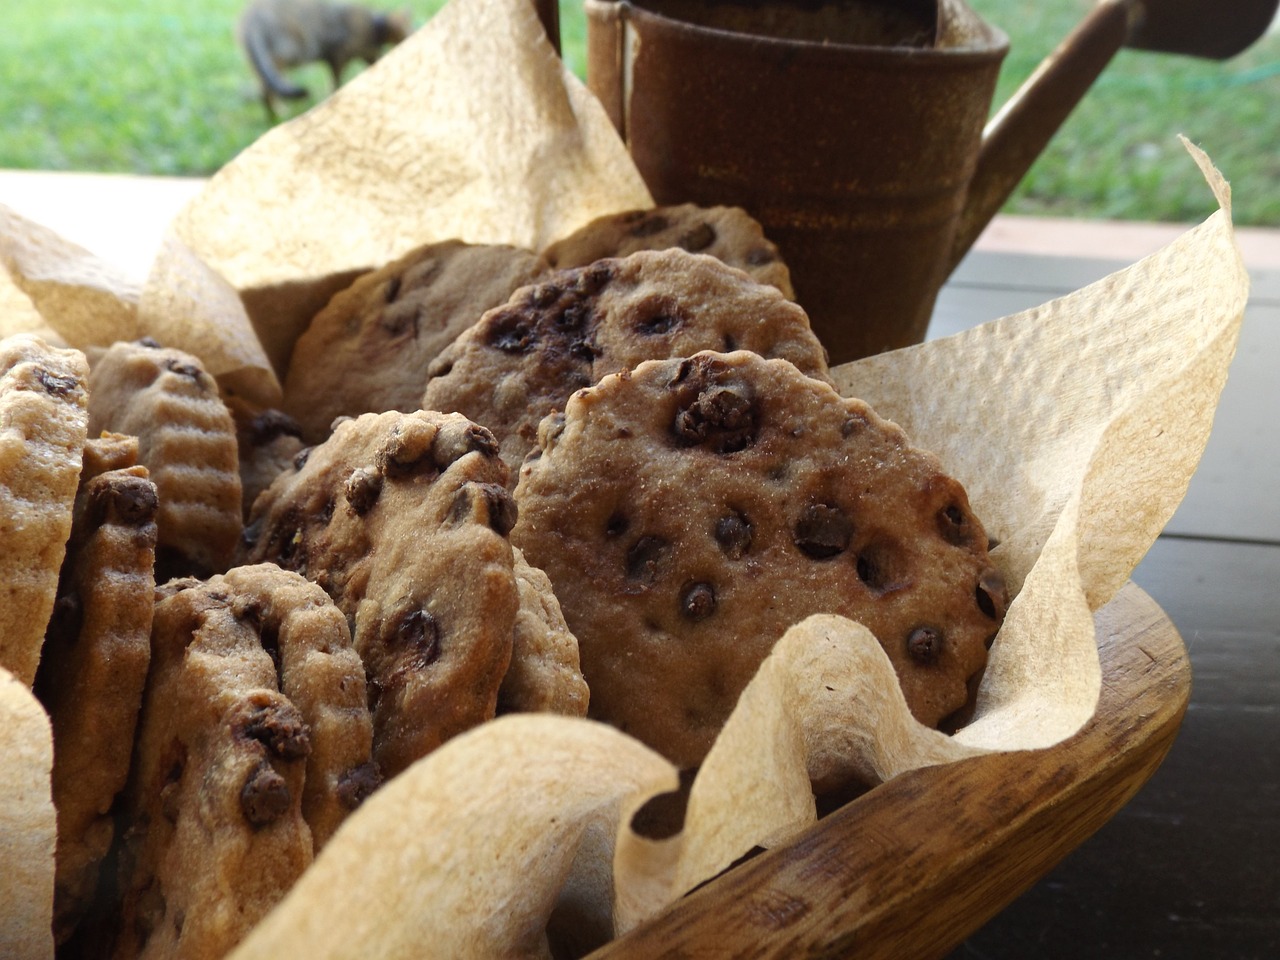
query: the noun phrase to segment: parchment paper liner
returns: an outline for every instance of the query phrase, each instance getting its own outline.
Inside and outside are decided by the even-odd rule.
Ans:
[[[1001,544],[994,555],[1018,592],[994,648],[974,723],[950,739],[911,720],[880,646],[861,626],[832,617],[814,617],[784,636],[747,691],[693,786],[683,832],[663,842],[643,839],[627,826],[636,809],[677,782],[671,765],[625,735],[591,721],[525,716],[507,717],[456,739],[391,782],[347,822],[295,890],[233,956],[417,956],[428,943],[436,956],[545,956],[544,921],[558,900],[579,931],[627,930],[756,845],[776,844],[814,820],[809,778],[845,768],[875,779],[984,751],[1045,748],[1073,734],[1094,712],[1100,680],[1091,616],[1127,578],[1180,501],[1204,447],[1238,334],[1249,283],[1231,232],[1228,187],[1198,151],[1191,147],[1223,209],[1158,254],[1065,298],[942,340],[840,367],[836,382],[900,424],[966,485],[975,510]],[[456,0],[415,37],[321,106],[272,132],[223,170],[178,218],[143,292],[89,254],[0,208],[0,264],[56,335],[85,350],[143,332],[197,353],[216,369],[224,389],[270,403],[302,315],[334,284],[423,242],[451,237],[538,247],[602,213],[648,205],[648,196],[599,108],[553,54],[525,0]],[[26,862],[33,881],[8,911],[17,929],[46,927],[52,878],[47,728],[31,722],[33,700],[9,683],[0,705],[18,768],[0,814],[0,862]],[[249,318],[235,293],[251,304],[274,304]],[[50,860],[22,861],[35,846]]]

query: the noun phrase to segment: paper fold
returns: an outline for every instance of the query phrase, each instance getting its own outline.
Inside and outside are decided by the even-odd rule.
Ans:
[[[815,819],[811,782],[855,776],[871,782],[979,752],[1048,747],[1073,734],[1093,713],[1100,682],[1092,613],[1122,585],[1180,501],[1201,454],[1237,340],[1249,283],[1232,235],[1227,185],[1194,149],[1223,210],[1150,258],[1069,296],[951,337],[839,367],[836,385],[897,422],[966,486],[975,512],[1000,544],[992,555],[1017,593],[994,647],[974,721],[951,739],[911,721],[879,644],[859,625],[823,616],[792,629],[761,668],[691,789],[682,832],[663,840],[645,839],[630,827],[633,814],[651,798],[676,786],[671,765],[626,736],[586,720],[521,717],[497,721],[452,742],[385,786],[347,821],[294,891],[234,956],[416,957],[425,943],[448,957],[544,956],[548,917],[571,916],[598,935],[637,924],[754,847],[780,842]],[[454,0],[422,31],[319,107],[269,133],[219,173],[179,216],[141,292],[85,252],[0,208],[0,265],[46,324],[81,350],[147,334],[200,355],[226,391],[271,406],[295,338],[319,302],[353,276],[425,242],[453,238],[539,247],[602,214],[649,205],[649,196],[600,108],[553,54],[527,0]],[[8,798],[0,814],[5,868],[15,841]]]

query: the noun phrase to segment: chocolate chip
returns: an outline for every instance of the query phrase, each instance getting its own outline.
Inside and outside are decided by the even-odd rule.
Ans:
[[[674,416],[672,429],[679,442],[685,446],[705,445],[718,454],[734,453],[744,449],[754,441],[756,432],[756,412],[746,385],[706,383],[688,402],[682,404]]]
[[[295,760],[310,755],[311,749],[308,728],[297,709],[288,703],[269,703],[252,708],[248,715],[237,723],[233,731],[236,736],[261,742],[274,755],[284,760]]]
[[[153,482],[143,477],[127,477],[111,484],[100,478],[91,481],[88,491],[89,514],[99,523],[113,523],[132,526],[141,526],[154,520],[159,506],[157,491]]]
[[[638,238],[651,236],[660,233],[668,228],[669,222],[665,216],[658,214],[653,214],[639,221],[630,231],[633,236]]]
[[[975,589],[975,598],[978,606],[984,615],[994,620],[999,620],[1003,618],[1008,599],[1007,588],[1003,574],[997,568],[989,567],[983,571]]]
[[[920,626],[911,631],[907,638],[907,651],[914,662],[923,665],[934,663],[941,654],[943,642],[943,635],[937,628],[929,626]]]
[[[344,495],[352,511],[358,516],[362,516],[368,512],[378,500],[383,486],[383,477],[370,467],[359,467],[352,472],[344,484]]]
[[[883,575],[873,556],[863,553],[857,557],[856,566],[856,571],[859,578],[864,584],[873,588],[877,588],[883,580]]]
[[[717,235],[713,226],[707,222],[703,222],[684,233],[677,241],[677,246],[689,252],[695,253],[707,249],[715,242]]]
[[[538,310],[545,310],[557,302],[563,294],[563,289],[557,282],[545,282],[534,286],[527,295],[527,304]]]
[[[821,560],[833,557],[845,551],[851,542],[854,528],[852,521],[840,507],[824,503],[816,503],[806,506],[796,523],[793,536],[796,546],[810,557]]]
[[[755,266],[759,266],[771,263],[777,259],[777,252],[769,247],[761,246],[753,248],[747,252],[745,259],[748,264]]]
[[[281,411],[272,409],[261,412],[252,419],[249,425],[249,436],[253,445],[262,446],[282,436],[302,437],[301,427],[295,419]]]
[[[577,270],[574,285],[576,291],[580,296],[593,297],[608,285],[613,279],[616,273],[616,269],[613,261],[604,258]]]
[[[533,319],[514,308],[493,315],[489,318],[486,333],[486,342],[499,351],[512,354],[524,354],[533,349],[537,342]]]
[[[492,432],[480,425],[469,422],[462,424],[456,423],[446,423],[436,434],[432,444],[431,451],[436,467],[442,472],[469,453],[478,452],[488,458],[496,458],[499,453],[499,445]]]
[[[552,315],[551,319],[554,326],[561,334],[571,333],[583,330],[594,321],[594,312],[589,304],[581,301],[576,301],[566,304]]]
[[[626,573],[629,578],[648,586],[655,584],[662,576],[673,551],[670,542],[658,536],[648,535],[637,540],[628,551],[626,559]]]
[[[686,618],[695,622],[704,620],[711,616],[715,611],[717,603],[716,593],[712,585],[704,582],[696,582],[687,586],[682,593],[680,601],[680,611]]]
[[[732,560],[742,559],[750,549],[752,543],[753,531],[751,523],[744,514],[736,511],[716,520],[714,536],[723,553]]]
[[[397,621],[387,638],[390,645],[406,658],[401,669],[421,669],[436,661],[440,654],[440,628],[434,617],[427,610],[417,609],[407,612]]]
[[[37,377],[44,391],[52,396],[65,397],[76,391],[81,384],[77,378],[55,374],[43,368],[38,368]]]
[[[263,605],[255,599],[240,598],[232,602],[232,612],[235,617],[247,625],[257,634],[260,644],[271,660],[276,673],[277,685],[281,675],[281,652],[280,648],[278,622],[268,617]]]
[[[633,326],[637,333],[643,336],[663,336],[671,333],[685,324],[686,319],[678,303],[669,297],[655,296],[647,298],[635,306]]]
[[[301,471],[305,466],[309,458],[313,448],[311,447],[304,447],[296,453],[292,460],[292,465],[296,471]]]
[[[150,336],[145,336],[133,342],[138,345],[150,349],[161,349],[161,344],[154,338]]]
[[[869,421],[864,415],[858,414],[848,415],[842,424],[841,429],[842,437],[847,439],[861,432],[869,426]]]
[[[338,800],[347,810],[354,810],[364,802],[382,783],[382,776],[376,764],[371,761],[345,771],[339,776],[335,791]]]
[[[202,375],[203,371],[195,364],[187,363],[182,362],[176,359],[170,359],[165,364],[166,369],[177,375],[185,377],[203,386]]]
[[[460,523],[474,517],[477,504],[483,504],[483,515],[475,518],[480,522],[486,524],[501,536],[507,536],[515,525],[518,515],[516,503],[505,486],[489,483],[469,482],[457,491],[447,517],[454,523]]]
[[[286,814],[292,803],[291,792],[285,779],[267,763],[262,763],[253,770],[246,779],[240,791],[240,803],[242,812],[248,822],[255,827],[267,826]]]
[[[967,545],[972,539],[974,528],[970,515],[959,505],[955,503],[950,503],[940,510],[937,515],[937,527],[942,538],[953,545],[960,546]]]

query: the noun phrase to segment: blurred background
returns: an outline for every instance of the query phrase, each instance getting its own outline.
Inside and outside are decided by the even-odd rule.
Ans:
[[[251,73],[234,37],[241,0],[4,0],[0,38],[0,168],[89,171],[184,176],[208,176],[269,127]],[[1176,137],[1181,133],[1204,148],[1232,183],[1236,224],[1280,227],[1280,31],[1273,30],[1243,54],[1224,62],[1129,50],[1121,51],[1025,178],[1003,212],[1050,216],[1196,223],[1215,209],[1214,202]],[[968,0],[972,8],[1011,37],[995,103],[1000,104],[1085,15],[1093,0]],[[582,0],[562,0],[561,23],[565,60],[580,77],[584,72]],[[419,26],[427,21],[445,0],[371,0],[387,9],[410,7]],[[315,65],[290,74],[320,96],[330,88],[326,68]],[[285,105],[282,116],[297,114],[315,102],[315,98]]]

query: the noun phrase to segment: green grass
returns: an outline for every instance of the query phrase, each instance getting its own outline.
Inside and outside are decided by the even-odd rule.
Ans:
[[[1217,207],[1178,139],[1179,133],[1203,147],[1232,184],[1236,223],[1280,227],[1280,34],[1269,34],[1234,59],[1218,61],[1127,49],[1120,51],[1033,166],[1005,208],[1018,213],[1185,222],[1199,220]],[[1002,70],[995,102],[1002,103],[1084,16],[1092,0],[1056,0],[1051,4],[1030,5],[1013,0],[969,0],[970,6],[1010,35],[1010,51]]]
[[[268,128],[252,78],[233,37],[241,0],[5,0],[5,29],[0,36],[0,167],[200,175],[212,173]],[[1280,226],[1280,36],[1271,35],[1234,60],[1219,62],[1125,50],[1115,59],[1022,182],[1006,211],[1060,216],[1193,221],[1212,211],[1214,201],[1176,139],[1180,132],[1204,147],[1232,183],[1237,223]],[[1064,0],[1034,5],[1018,0],[970,0],[971,6],[1010,35],[1011,47],[996,101],[1001,102],[1082,17],[1091,0]],[[566,61],[582,75],[584,31],[580,1],[565,0],[561,9]],[[328,89],[325,70],[313,66],[295,76],[318,93]],[[445,0],[410,0],[420,23]]]

